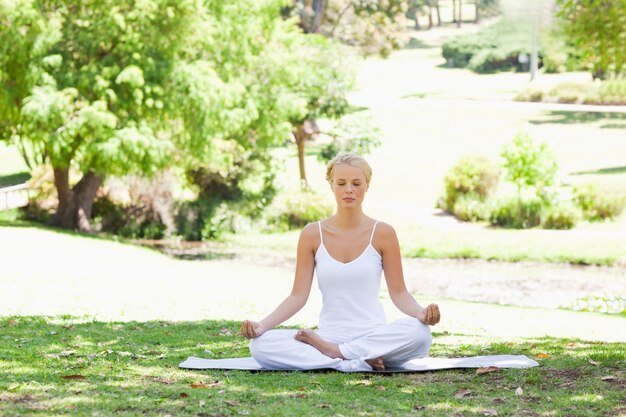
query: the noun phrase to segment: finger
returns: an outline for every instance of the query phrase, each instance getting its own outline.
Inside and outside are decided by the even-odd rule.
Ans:
[[[432,316],[432,315],[430,307],[429,305],[425,310],[425,316],[424,323],[427,324],[431,324]]]
[[[433,320],[434,324],[438,323],[440,320],[440,311],[437,305],[433,305]]]

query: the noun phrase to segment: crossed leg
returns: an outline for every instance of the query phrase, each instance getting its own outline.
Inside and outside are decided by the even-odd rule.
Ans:
[[[338,358],[345,359],[342,354],[338,344],[327,341],[320,336],[312,329],[304,329],[298,331],[295,336],[295,339],[301,342],[311,345],[325,355],[331,358]],[[381,371],[385,369],[382,357],[371,359],[364,359],[373,369]]]

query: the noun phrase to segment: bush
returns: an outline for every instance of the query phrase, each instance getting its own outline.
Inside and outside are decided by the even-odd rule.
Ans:
[[[530,54],[530,40],[528,28],[523,24],[506,20],[501,20],[494,25],[487,27],[472,35],[455,37],[445,42],[442,46],[442,53],[449,66],[456,67],[468,67],[477,72],[491,72],[501,70],[527,70],[518,60],[520,54]],[[543,55],[540,49],[539,56]]]
[[[160,172],[151,179],[135,176],[128,176],[121,178],[109,178],[105,186],[96,196],[92,210],[92,222],[95,230],[105,231],[125,237],[136,239],[161,239],[175,231],[172,216],[172,209],[174,202],[173,191],[178,185],[179,179],[171,172]]]
[[[623,197],[619,197],[601,194],[594,184],[583,184],[574,187],[573,192],[573,197],[576,204],[582,211],[584,218],[589,221],[600,221],[610,219],[614,219],[620,216],[626,206],[626,202]]]
[[[561,103],[584,103],[586,99],[587,95],[589,95],[594,88],[593,83],[587,83],[565,82],[557,85],[548,92],[548,95],[553,101]]]
[[[586,104],[626,105],[626,78],[618,78],[607,80],[601,82],[597,91],[597,94],[586,100],[585,103]]]
[[[311,191],[298,191],[300,192],[288,193],[277,198],[268,211],[268,222],[280,231],[303,227],[308,223],[317,221],[326,217],[332,214],[333,207],[318,194]]]
[[[567,230],[573,228],[578,221],[580,220],[581,216],[580,210],[570,203],[559,203],[545,209],[543,213],[542,227],[546,229],[554,229]]]
[[[555,157],[545,143],[536,144],[528,133],[519,132],[514,138],[512,142],[504,148],[501,154],[503,161],[503,166],[506,170],[506,178],[517,186],[519,195],[524,189],[535,188],[537,195],[543,195],[545,190],[554,184],[558,167]]]
[[[589,82],[584,83],[580,82],[567,82],[558,84],[546,93],[535,89],[530,89],[519,94],[515,99],[519,101],[537,101],[605,105],[626,105],[626,79],[620,78],[610,80]]]
[[[506,228],[525,229],[534,227],[541,224],[541,218],[543,207],[543,202],[540,198],[534,197],[522,197],[520,198],[502,198],[494,203],[491,211],[489,220],[492,224]]]
[[[481,156],[470,156],[462,158],[455,166],[453,166],[444,178],[444,185],[443,208],[449,212],[454,213],[457,200],[463,196],[468,195],[473,195],[477,200],[484,201],[496,188],[499,180],[500,170],[496,165],[487,159]]]
[[[456,201],[454,205],[453,212],[454,216],[460,220],[465,221],[474,222],[489,219],[489,212],[486,205],[478,196],[471,194],[467,194],[465,195],[461,195]]]

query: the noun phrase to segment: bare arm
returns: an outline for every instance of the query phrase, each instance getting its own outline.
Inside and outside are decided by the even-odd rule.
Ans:
[[[310,293],[315,263],[314,255],[317,232],[317,227],[309,223],[301,232],[298,244],[297,252],[296,269],[293,287],[291,292],[273,312],[259,322],[255,322],[246,320],[242,323],[242,332],[243,336],[250,339],[258,337],[266,331],[271,329],[279,325],[290,318],[295,314],[305,305]]]
[[[394,229],[391,226],[384,223],[379,223],[377,230],[377,246],[379,246],[383,260],[383,267],[389,293],[392,301],[398,309],[409,316],[417,318],[426,324],[433,325],[439,322],[440,318],[439,310],[437,304],[430,304],[425,308],[421,306],[407,290],[403,274],[400,249],[398,239]]]

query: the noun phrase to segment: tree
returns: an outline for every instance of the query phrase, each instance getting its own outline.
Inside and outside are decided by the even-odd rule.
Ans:
[[[565,24],[567,39],[580,54],[582,59],[590,68],[594,78],[604,79],[610,75],[618,76],[623,73],[626,60],[626,0],[558,0],[559,9],[558,14]]]
[[[353,61],[347,48],[335,44],[318,35],[308,35],[298,51],[298,64],[299,74],[296,78],[298,82],[293,86],[293,90],[307,106],[299,114],[295,113],[291,121],[293,128],[293,136],[297,146],[299,163],[301,185],[306,189],[308,185],[304,161],[305,149],[305,143],[315,132],[315,120],[321,117],[335,119],[339,118],[347,112],[349,105],[346,94],[353,87],[355,71],[350,69]]]
[[[31,166],[47,162],[53,166],[59,203],[53,222],[61,227],[88,230],[93,197],[106,176],[134,173],[147,176],[164,166],[177,165],[189,168],[210,162],[219,168],[228,170],[232,159],[227,144],[233,142],[245,149],[264,149],[285,139],[291,129],[290,122],[321,112],[327,102],[329,77],[323,78],[323,68],[317,67],[317,79],[304,77],[298,53],[306,43],[314,50],[316,45],[298,31],[294,21],[282,19],[279,12],[286,4],[285,0],[243,1],[145,0],[136,4],[115,0],[70,3],[66,1],[0,0],[0,21],[7,22],[0,29],[0,134],[16,143]],[[74,172],[81,178],[74,184],[71,177]]]

